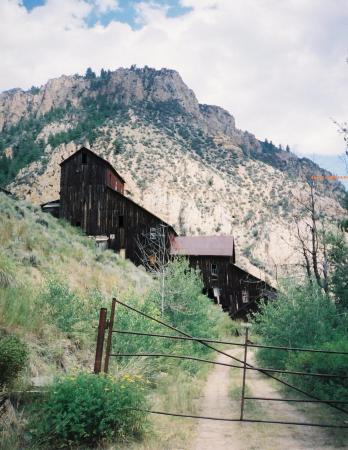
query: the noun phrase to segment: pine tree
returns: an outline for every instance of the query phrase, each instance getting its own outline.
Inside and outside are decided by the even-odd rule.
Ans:
[[[89,79],[92,80],[96,78],[96,75],[90,67],[88,67],[85,74],[85,79]]]

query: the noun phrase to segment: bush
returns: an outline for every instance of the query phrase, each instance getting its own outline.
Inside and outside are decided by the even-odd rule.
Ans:
[[[341,378],[321,378],[313,379],[313,377],[298,377],[292,376],[293,380],[298,386],[319,397],[332,400],[339,400],[348,401],[348,360],[347,355],[326,354],[316,353],[301,353],[294,354],[287,363],[288,368],[295,368],[300,371],[332,374],[339,375]],[[336,341],[322,345],[320,349],[332,351],[348,352],[348,343],[346,338],[341,338]]]
[[[44,291],[41,295],[40,301],[46,310],[46,314],[50,314],[54,322],[60,330],[67,332],[71,332],[74,328],[83,318],[84,312],[83,305],[81,301],[74,292],[71,291],[68,286],[56,279],[50,279],[47,283]]]
[[[80,445],[94,445],[103,440],[108,441],[115,439],[124,439],[128,437],[138,437],[143,433],[146,423],[146,414],[137,409],[146,409],[147,405],[143,383],[140,377],[125,375],[117,379],[108,375],[96,375],[88,373],[81,373],[76,376],[66,377],[55,382],[50,386],[44,400],[34,406],[30,426],[30,431],[37,444],[52,444],[55,448],[63,446]]]
[[[18,375],[21,370],[25,367],[28,357],[28,351],[26,346],[18,337],[11,335],[6,336],[0,336],[0,388],[2,388],[6,385],[11,385]]]
[[[47,281],[44,291],[40,295],[39,303],[43,306],[45,315],[62,331],[70,333],[74,331],[81,331],[86,323],[95,320],[97,316],[96,312],[103,299],[97,291],[91,291],[87,297],[89,298],[83,298],[71,290],[67,284],[56,278],[52,278]]]
[[[0,287],[7,287],[14,286],[16,282],[15,278],[16,268],[15,264],[4,254],[0,253]]]
[[[290,347],[311,348],[339,351],[348,351],[347,334],[347,317],[340,315],[333,301],[329,298],[313,283],[313,285],[283,287],[278,293],[278,297],[275,301],[261,304],[260,311],[253,316],[254,331],[261,337],[263,343],[271,345]],[[289,381],[320,398],[335,399],[348,399],[348,381],[343,377],[348,375],[348,359],[345,355],[299,352],[287,352],[278,350],[260,349],[257,353],[257,358],[263,366],[294,371],[341,375],[342,378],[319,378],[311,376],[285,376]]]
[[[332,338],[338,325],[336,308],[332,301],[314,284],[303,286],[294,285],[281,287],[276,300],[268,303],[262,302],[259,310],[252,318],[255,332],[260,335],[265,344],[293,347],[318,347]],[[288,357],[287,352],[281,352],[277,350],[262,349],[258,353],[259,358],[262,362],[278,368],[284,368]]]

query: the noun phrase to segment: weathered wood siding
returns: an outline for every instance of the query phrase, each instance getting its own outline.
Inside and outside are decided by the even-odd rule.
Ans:
[[[229,312],[232,317],[244,317],[250,312],[257,309],[257,301],[264,296],[267,298],[274,290],[263,281],[245,271],[233,264],[232,258],[223,256],[189,256],[190,266],[200,269],[206,294],[212,297],[213,289],[217,287],[220,291],[220,302],[223,309]],[[215,264],[217,268],[217,276],[212,275],[212,264]],[[243,291],[247,292],[248,302],[243,302]]]
[[[230,274],[232,263],[232,258],[221,256],[190,256],[189,259],[191,267],[199,268],[201,272],[204,286],[207,294],[212,297],[211,289],[218,288],[220,289],[220,302],[224,310],[229,309],[229,296]],[[217,268],[217,274],[215,277],[212,273],[212,264],[215,264]]]
[[[99,158],[95,158],[87,152],[87,162],[82,160],[82,152],[62,164],[61,179],[60,208],[60,217],[64,218],[69,221],[72,225],[79,226],[89,235],[96,236],[104,235],[109,237],[109,247],[116,251],[125,250],[125,255],[136,264],[140,262],[137,255],[137,238],[139,234],[149,232],[151,228],[164,223],[163,221],[114,189],[115,183],[121,182],[116,178],[108,177],[107,172],[109,170],[105,163]],[[175,233],[172,227],[167,227],[167,239],[168,251],[170,235]],[[110,181],[112,186],[108,187]]]

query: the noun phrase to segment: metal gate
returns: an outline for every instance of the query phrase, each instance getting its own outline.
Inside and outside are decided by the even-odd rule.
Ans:
[[[107,318],[107,309],[101,307],[100,311],[94,369],[94,373],[98,374],[102,372],[108,373],[110,357],[161,357],[190,360],[205,363],[237,368],[243,371],[242,384],[242,390],[240,402],[240,418],[229,418],[202,416],[163,411],[142,410],[149,413],[188,418],[215,420],[221,421],[278,424],[333,428],[348,428],[347,419],[341,424],[309,423],[255,419],[245,418],[245,401],[252,400],[271,402],[314,403],[325,404],[339,411],[343,414],[348,415],[348,409],[344,408],[348,401],[324,400],[276,376],[283,374],[334,379],[334,378],[347,379],[348,377],[335,374],[329,374],[295,371],[256,367],[247,361],[248,349],[253,348],[274,349],[282,351],[322,353],[328,355],[344,355],[348,357],[348,352],[332,351],[304,348],[291,348],[287,347],[255,344],[249,340],[248,327],[245,332],[244,343],[241,343],[211,339],[193,337],[183,331],[168,324],[114,298],[112,304],[109,318]],[[156,353],[112,353],[112,340],[113,334],[124,334],[136,336],[146,336],[159,338],[198,342],[208,348],[231,359],[235,364],[231,364],[190,356]],[[248,370],[257,371],[299,393],[308,399],[253,397],[244,395]],[[116,304],[129,310],[161,325],[166,328],[176,332],[175,336],[163,334],[114,329]],[[243,347],[244,351],[243,360],[231,355],[213,346],[212,344],[226,344],[238,347]],[[104,353],[104,345],[106,335],[106,347]]]

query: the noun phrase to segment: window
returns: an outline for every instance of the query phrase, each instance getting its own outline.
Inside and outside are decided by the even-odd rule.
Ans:
[[[157,231],[155,227],[151,227],[150,229],[150,233],[149,234],[150,240],[155,240],[157,237]]]
[[[248,290],[244,289],[243,291],[242,289],[242,303],[248,303],[249,301],[249,294]]]
[[[86,153],[82,153],[82,165],[86,165],[87,163],[87,155]]]
[[[218,271],[217,264],[213,264],[212,262],[211,267],[211,274],[216,277],[217,277],[218,273]]]
[[[124,228],[124,217],[125,216],[121,215],[119,217],[119,228]]]

